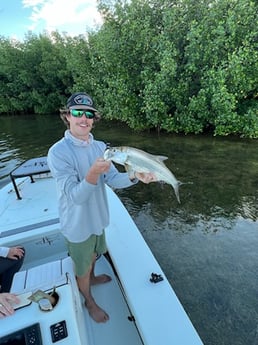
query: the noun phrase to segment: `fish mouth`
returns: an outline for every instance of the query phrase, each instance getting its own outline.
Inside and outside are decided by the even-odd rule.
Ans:
[[[107,160],[111,160],[111,156],[109,151],[110,151],[108,147],[104,152],[103,158],[105,159],[103,160],[109,161]]]

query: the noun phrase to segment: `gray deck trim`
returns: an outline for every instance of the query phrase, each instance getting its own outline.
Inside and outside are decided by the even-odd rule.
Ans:
[[[60,223],[59,222],[59,218],[55,218],[49,220],[25,226],[16,228],[10,230],[4,231],[0,233],[0,238],[11,236],[16,234],[31,230],[36,229],[47,226]]]

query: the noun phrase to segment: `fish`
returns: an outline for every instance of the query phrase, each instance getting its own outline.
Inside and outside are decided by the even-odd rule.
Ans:
[[[153,173],[158,181],[163,182],[170,184],[173,188],[178,202],[180,203],[179,186],[183,183],[176,179],[173,173],[168,169],[164,163],[164,161],[168,159],[168,157],[160,155],[154,155],[137,148],[126,146],[122,146],[118,147],[109,147],[105,150],[103,158],[108,161],[112,161],[116,163],[124,166],[130,177],[134,175],[136,172],[141,173]]]

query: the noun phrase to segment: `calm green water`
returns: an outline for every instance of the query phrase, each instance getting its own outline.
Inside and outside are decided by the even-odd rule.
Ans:
[[[258,151],[258,141],[251,141],[232,138],[217,138],[206,136],[195,136],[157,135],[153,133],[134,133],[120,124],[100,122],[94,130],[95,137],[115,145],[125,145],[137,147],[149,152],[168,156],[166,163],[180,181],[193,183],[182,185],[180,190],[181,204],[177,204],[172,186],[155,183],[149,185],[139,184],[132,188],[117,192],[126,206],[163,269],[202,339],[205,345],[258,345],[258,339]],[[49,147],[62,136],[65,129],[58,116],[36,117],[0,117],[0,187],[9,182],[8,173],[24,160],[37,156],[46,155]],[[142,253],[138,253],[140,262]]]

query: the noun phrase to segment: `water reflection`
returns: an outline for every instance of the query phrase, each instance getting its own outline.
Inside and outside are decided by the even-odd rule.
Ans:
[[[19,159],[15,159],[19,154],[19,150],[15,148],[14,147],[11,136],[6,135],[6,133],[1,133],[0,148],[0,165],[1,179],[2,179],[6,180],[10,172],[10,169],[14,169],[19,163]]]
[[[46,155],[50,144],[55,142],[62,134],[65,128],[60,124],[58,116],[52,115],[54,116],[22,116],[0,117],[0,129],[1,133],[0,148],[0,188],[6,184],[9,180],[9,173],[23,161],[36,156]]]
[[[180,181],[192,183],[180,186],[181,205],[177,201],[172,186],[153,183],[149,185],[139,184],[129,189],[117,191],[163,269],[200,335],[206,345],[258,345],[258,301],[257,297],[258,283],[258,224],[257,220],[258,208],[258,142],[233,138],[216,138],[208,136],[192,136],[162,135],[158,136],[154,133],[135,133],[117,123],[101,122],[94,130],[95,137],[115,145],[125,145],[138,147],[151,153],[169,156],[166,164]],[[0,146],[0,187],[8,182],[8,173],[23,160],[38,156],[46,155],[49,147],[62,136],[65,129],[57,116],[39,117],[28,117],[0,118],[1,137]]]

